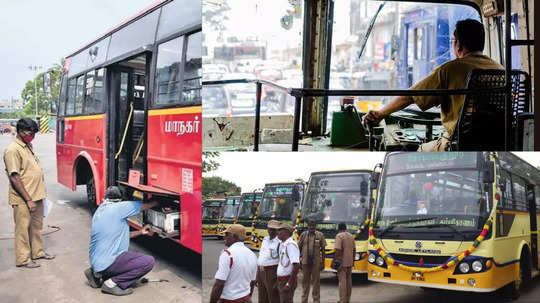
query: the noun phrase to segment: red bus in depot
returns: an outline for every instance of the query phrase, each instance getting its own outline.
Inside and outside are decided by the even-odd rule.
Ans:
[[[201,52],[202,33],[200,1],[176,0],[160,0],[82,48],[65,58],[58,109],[57,132],[57,159],[58,181],[73,190],[79,185],[86,185],[90,205],[94,208],[101,203],[107,186],[120,185],[124,190],[126,200],[134,197],[155,198],[161,202],[159,206],[129,220],[131,226],[138,229],[145,224],[151,224],[153,232],[164,238],[168,238],[200,254],[201,250],[201,88],[202,67]]]

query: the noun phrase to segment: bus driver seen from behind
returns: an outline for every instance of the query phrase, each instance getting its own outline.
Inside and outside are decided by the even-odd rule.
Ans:
[[[438,67],[428,76],[409,89],[414,90],[447,89],[465,89],[468,74],[474,69],[504,69],[501,65],[482,54],[485,42],[485,32],[482,23],[472,19],[465,19],[457,22],[455,31],[451,40],[456,58]],[[405,108],[414,103],[422,110],[425,111],[440,104],[442,124],[446,132],[440,139],[421,144],[418,151],[444,151],[448,148],[449,139],[455,129],[464,100],[463,95],[447,95],[445,96],[399,96],[379,110],[371,110],[363,117],[363,121],[378,125],[380,121],[389,115]]]

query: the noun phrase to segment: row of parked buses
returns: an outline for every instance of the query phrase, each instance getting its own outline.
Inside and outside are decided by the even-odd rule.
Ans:
[[[325,270],[329,271],[334,253],[334,240],[339,222],[346,222],[348,231],[356,236],[356,253],[353,273],[366,273],[370,281],[470,292],[491,292],[499,289],[507,296],[516,298],[523,286],[539,273],[538,227],[537,222],[540,212],[540,171],[514,154],[505,152],[475,152],[409,153],[398,152],[387,154],[383,163],[375,165],[373,170],[358,170],[313,172],[307,184],[301,181],[265,184],[259,206],[251,209],[251,223],[248,216],[238,216],[237,221],[247,227],[252,226],[251,238],[246,240],[254,250],[259,250],[269,219],[292,223],[296,228],[296,235],[305,230],[308,220],[315,220],[319,231],[323,232],[327,240]],[[216,214],[225,201],[209,200],[204,203],[204,214]],[[241,201],[240,214],[245,206]]]

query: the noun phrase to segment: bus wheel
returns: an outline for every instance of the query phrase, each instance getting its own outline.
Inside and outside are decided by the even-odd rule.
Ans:
[[[88,179],[86,186],[87,192],[87,194],[88,206],[92,214],[96,211],[97,207],[96,198],[96,191],[94,178],[93,176]]]
[[[510,299],[516,299],[520,296],[520,292],[527,284],[530,280],[531,275],[530,268],[529,259],[527,254],[525,250],[521,254],[519,265],[519,272],[517,280],[514,281],[507,285],[503,289],[503,296]]]

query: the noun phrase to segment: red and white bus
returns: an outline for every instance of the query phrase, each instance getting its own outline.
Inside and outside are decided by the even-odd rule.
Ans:
[[[202,68],[201,51],[202,33],[200,1],[180,0],[160,0],[84,47],[65,58],[58,109],[57,136],[57,159],[58,181],[73,190],[79,185],[86,185],[89,201],[93,207],[101,203],[106,187],[112,185],[121,185],[125,190],[127,199],[132,195],[157,198],[161,202],[158,208],[149,210],[137,217],[130,218],[130,226],[140,229],[143,224],[151,224],[154,232],[201,254],[201,86]]]

